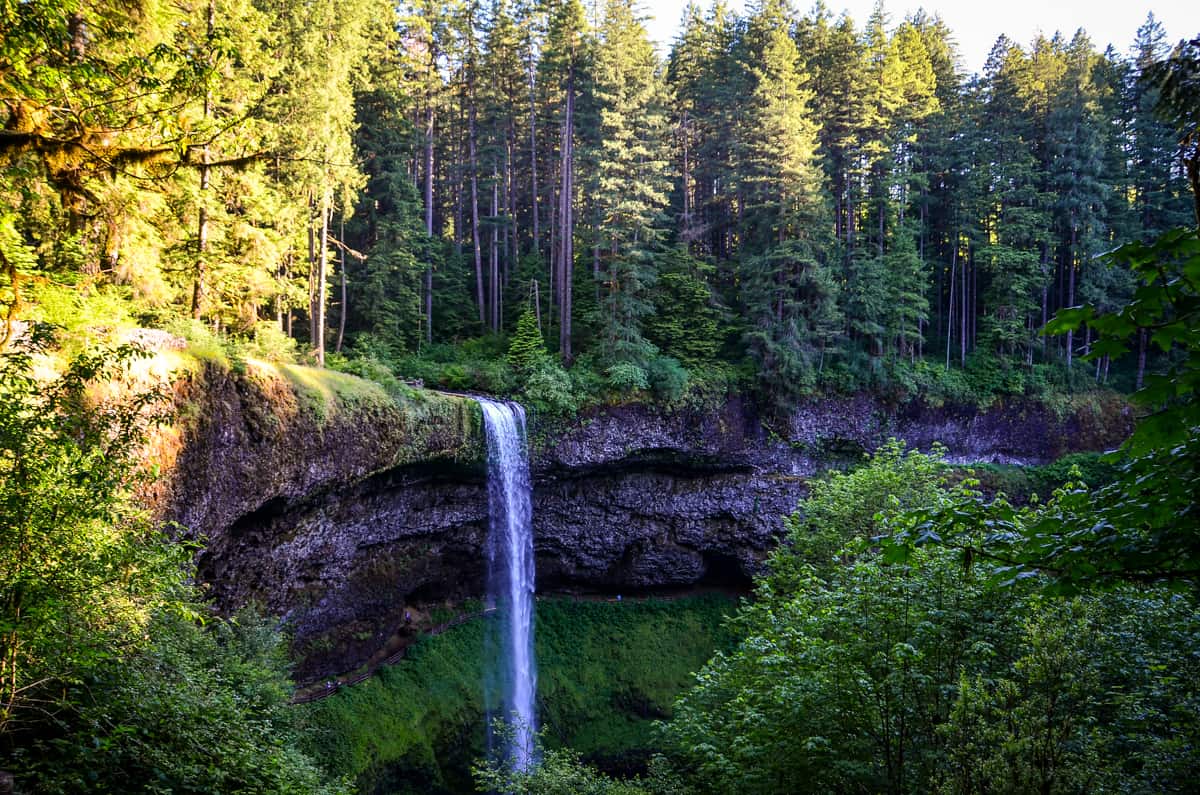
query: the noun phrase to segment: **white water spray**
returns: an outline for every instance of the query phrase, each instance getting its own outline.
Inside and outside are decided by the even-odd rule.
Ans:
[[[512,764],[519,769],[526,769],[532,760],[533,737],[536,732],[535,698],[537,677],[533,646],[534,568],[530,477],[526,448],[525,415],[521,405],[477,398],[483,412],[488,450],[488,499],[489,503],[488,582],[489,600],[496,604],[503,650],[500,680],[503,684],[503,707],[505,717],[512,722],[512,745],[507,751]]]

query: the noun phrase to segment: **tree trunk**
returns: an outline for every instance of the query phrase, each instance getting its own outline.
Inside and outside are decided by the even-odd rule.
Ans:
[[[1076,255],[1077,233],[1074,222],[1072,222],[1071,244],[1067,265],[1068,269],[1067,306],[1074,307],[1075,280],[1075,261]],[[1066,365],[1069,372],[1072,368],[1074,351],[1073,346],[1074,333],[1073,329],[1068,329],[1066,339]]]
[[[435,115],[431,96],[427,98],[425,125],[426,129],[424,158],[425,176],[424,192],[425,206],[425,230],[428,237],[433,238],[434,222],[433,196],[434,192],[434,141]],[[425,324],[424,335],[426,342],[432,343],[432,293],[433,289],[432,278],[432,263],[427,263],[423,281],[423,307]]]
[[[478,171],[476,133],[476,120],[477,114],[475,97],[473,64],[468,64],[469,74],[470,72],[468,137],[471,195],[471,212],[473,257],[476,285],[476,295],[479,319],[482,329],[486,331],[488,327],[484,288],[481,245],[479,230]]]
[[[1145,329],[1139,329],[1138,336],[1138,344],[1137,367],[1135,387],[1139,392],[1143,387],[1145,370],[1147,357],[1147,333]]]
[[[572,362],[571,340],[573,247],[573,132],[575,97],[575,85],[574,64],[569,67],[566,90],[562,150],[560,210],[559,217],[559,239],[560,251],[558,269],[559,319],[559,340],[560,354],[565,365]]]
[[[344,213],[340,219],[339,238],[343,245],[339,248],[340,292],[340,301],[339,324],[335,347],[335,352],[341,354],[345,331],[347,313],[348,309],[347,302],[347,282],[344,226],[345,218]]]
[[[325,291],[327,276],[328,254],[328,240],[330,209],[330,197],[328,191],[322,196],[321,215],[320,249],[318,253],[318,272],[316,282],[316,307],[314,347],[318,366],[324,367],[325,361],[325,340],[326,310]]]
[[[191,317],[197,321],[202,317],[204,284],[207,274],[207,260],[209,229],[209,216],[206,202],[210,183],[211,168],[207,163],[209,156],[209,151],[206,145],[201,154],[203,164],[200,170],[200,204],[198,211],[197,259],[193,285],[191,305]]]
[[[491,203],[491,215],[493,220],[490,239],[489,254],[489,267],[491,328],[493,332],[499,332],[500,328],[501,285],[499,269],[498,229],[496,223],[499,211],[498,181],[499,175],[493,167],[493,179]]]
[[[537,159],[536,90],[534,65],[532,54],[528,62],[528,79],[530,103],[530,150],[532,222],[532,251],[536,254],[540,254],[539,201],[539,187],[537,169]]]
[[[316,205],[314,197],[310,193],[308,199],[309,210],[308,227],[308,257],[309,267],[308,271],[309,325],[309,343],[315,343],[317,334],[316,330],[317,302],[316,294],[317,254],[316,243],[317,239],[316,224]]]
[[[1200,228],[1200,141],[1196,140],[1197,133],[1193,133],[1191,144],[1193,148],[1190,156],[1184,158],[1185,169],[1193,195],[1193,206],[1197,227]]]
[[[693,242],[692,221],[693,210],[692,201],[692,184],[689,154],[689,141],[690,137],[688,116],[685,110],[681,125],[682,161],[682,188],[683,200],[682,233],[684,241],[691,252]]]
[[[197,262],[193,286],[191,306],[191,317],[196,320],[201,319],[203,308],[204,284],[207,274],[207,261],[209,230],[209,217],[207,204],[211,178],[210,153],[209,148],[206,144],[201,151],[200,186],[198,220]],[[215,17],[215,3],[210,0],[207,11],[207,37],[210,41],[214,35]],[[211,90],[206,88],[203,104],[203,117],[206,122],[212,114],[212,97]]]
[[[968,320],[968,311],[969,307],[968,298],[968,270],[969,260],[964,262],[961,270],[962,274],[962,290],[960,311],[961,319],[960,350],[960,366],[965,367],[965,358],[967,350]]]

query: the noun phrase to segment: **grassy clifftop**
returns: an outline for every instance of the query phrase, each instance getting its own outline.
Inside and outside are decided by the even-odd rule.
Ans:
[[[148,500],[160,513],[205,536],[225,530],[240,518],[269,505],[287,505],[324,490],[341,488],[393,467],[428,461],[480,468],[486,456],[479,406],[468,398],[398,385],[390,387],[340,371],[246,357],[233,359],[192,347],[162,350],[144,364],[145,378],[166,386],[175,408],[173,420],[157,434],[147,454],[163,473]]]

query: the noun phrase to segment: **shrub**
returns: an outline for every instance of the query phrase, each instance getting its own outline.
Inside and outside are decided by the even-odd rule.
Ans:
[[[579,402],[572,388],[571,378],[558,363],[547,358],[533,367],[526,378],[524,387],[521,393],[522,401],[539,413],[554,415],[564,415],[578,410]]]
[[[372,357],[350,358],[337,354],[329,354],[326,360],[327,366],[331,369],[357,376],[379,384],[393,397],[410,394],[412,390],[398,378],[387,365]]]
[[[252,356],[268,361],[286,363],[295,363],[297,350],[296,341],[285,333],[275,321],[259,321],[254,324],[251,340],[246,347],[246,351]]]
[[[655,356],[648,364],[646,368],[646,375],[650,385],[658,399],[670,403],[678,401],[684,394],[689,382],[689,371],[682,366],[678,360],[669,356]]]
[[[606,371],[606,380],[609,387],[619,393],[626,393],[648,389],[649,385],[646,370],[635,364],[627,362],[611,365]]]

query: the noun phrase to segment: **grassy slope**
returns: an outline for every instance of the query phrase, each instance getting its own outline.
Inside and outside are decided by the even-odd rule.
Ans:
[[[722,621],[735,605],[732,599],[719,595],[701,595],[673,601],[660,600],[608,602],[543,599],[538,602],[536,637],[539,672],[539,714],[551,745],[567,744],[589,756],[619,765],[643,759],[652,746],[652,720],[669,715],[673,701],[717,648],[726,648],[734,641]],[[477,620],[420,642],[400,664],[383,669],[369,680],[326,699],[302,707],[320,756],[334,769],[356,777],[364,792],[459,792],[469,790],[468,765],[483,753],[484,620]]]

